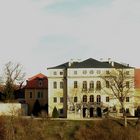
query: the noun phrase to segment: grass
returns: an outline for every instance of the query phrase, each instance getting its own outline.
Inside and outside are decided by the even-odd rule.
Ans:
[[[58,120],[38,119],[30,119],[32,118],[27,119],[11,117],[0,117],[0,140],[140,140],[140,124],[134,125],[136,124],[136,120],[134,120],[128,121],[128,126],[126,129],[123,125],[123,120],[112,119],[108,119],[88,121],[84,121],[64,120]]]

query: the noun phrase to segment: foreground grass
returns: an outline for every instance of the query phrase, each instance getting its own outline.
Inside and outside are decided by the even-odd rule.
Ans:
[[[27,119],[11,117],[0,117],[0,140],[140,140],[140,124],[136,125],[135,121],[129,121],[128,124],[129,124],[127,128],[124,128],[122,120],[117,120],[107,119],[92,121],[78,121],[58,120],[53,120],[43,119],[39,120],[33,119]]]

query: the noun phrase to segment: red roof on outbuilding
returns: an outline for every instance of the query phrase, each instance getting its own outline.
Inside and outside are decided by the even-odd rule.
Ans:
[[[48,80],[47,76],[43,75],[45,74],[40,73],[30,78],[28,78],[27,83],[25,87],[25,88],[30,89],[35,89],[33,88],[38,89],[44,89],[48,88]]]

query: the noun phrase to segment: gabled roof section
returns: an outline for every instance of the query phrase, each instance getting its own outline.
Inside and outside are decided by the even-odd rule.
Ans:
[[[47,68],[50,69],[62,69],[67,68],[69,63],[67,61],[66,63],[58,65],[58,66]]]
[[[47,89],[48,87],[48,80],[47,76],[43,75],[45,74],[40,73],[28,79],[27,82],[26,86],[23,88],[28,89]]]
[[[63,69],[73,67],[79,63],[80,62],[74,62],[70,64],[72,65],[69,65],[69,62],[66,62],[66,63],[53,67],[47,68],[50,69]]]
[[[30,81],[34,79],[38,79],[37,78],[39,79],[46,78],[48,77],[41,73],[38,74],[30,78],[28,78],[28,81]]]
[[[133,68],[128,65],[123,64],[112,61],[99,61],[92,58],[88,58],[90,59],[87,59],[81,62],[67,62],[63,64],[53,67],[47,69],[58,69],[73,68]]]
[[[76,64],[76,65],[71,66],[71,68],[111,68],[111,66],[109,64],[100,62],[100,61],[90,58],[88,59]]]

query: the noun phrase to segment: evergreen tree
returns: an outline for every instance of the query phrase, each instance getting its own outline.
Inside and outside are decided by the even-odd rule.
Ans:
[[[59,116],[59,114],[56,107],[54,107],[52,114],[53,119],[54,118],[58,118]]]
[[[41,110],[41,107],[38,99],[36,99],[36,100],[33,107],[33,111],[32,112],[34,116],[38,116]]]
[[[44,109],[48,115],[48,103],[46,103],[44,107]]]

